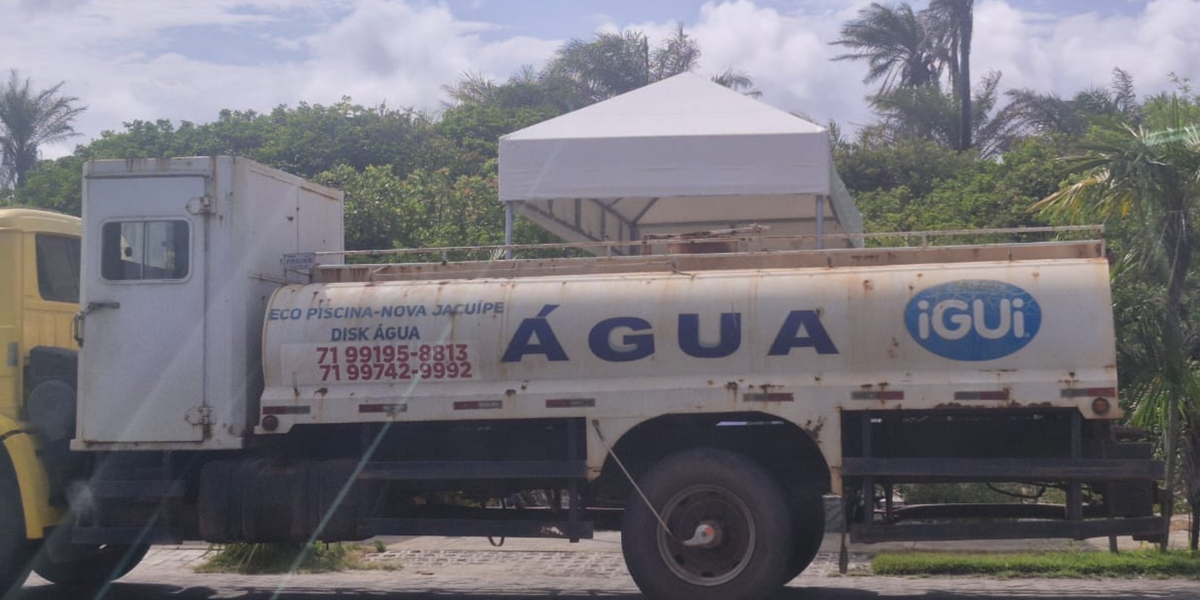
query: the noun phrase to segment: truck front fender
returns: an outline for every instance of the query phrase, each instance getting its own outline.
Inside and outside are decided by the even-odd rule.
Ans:
[[[22,502],[27,538],[32,539],[43,539],[46,528],[58,525],[65,511],[49,505],[50,487],[49,478],[45,468],[38,458],[36,441],[29,432],[21,428],[20,424],[5,416],[0,415],[0,439],[3,443],[4,452],[0,453],[0,460],[10,460],[15,474]]]

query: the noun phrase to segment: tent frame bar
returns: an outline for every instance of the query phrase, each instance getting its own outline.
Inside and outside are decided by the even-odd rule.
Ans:
[[[506,260],[512,260],[514,257],[513,243],[514,229],[514,210],[513,201],[505,201],[505,256]]]
[[[825,196],[816,196],[815,201],[816,239],[815,243],[817,249],[824,249],[824,208]]]

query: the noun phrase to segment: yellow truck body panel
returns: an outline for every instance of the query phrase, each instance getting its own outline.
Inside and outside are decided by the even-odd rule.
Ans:
[[[40,346],[77,349],[71,330],[72,319],[78,308],[78,279],[64,272],[73,260],[76,275],[78,270],[78,257],[60,252],[80,237],[80,219],[68,215],[31,209],[1,209],[0,214],[0,438],[16,472],[25,515],[27,534],[32,539],[42,538],[44,529],[58,523],[62,512],[49,505],[49,484],[46,472],[37,455],[37,442],[24,422],[23,405],[26,392],[25,369],[31,348]],[[39,251],[46,255],[39,261]]]

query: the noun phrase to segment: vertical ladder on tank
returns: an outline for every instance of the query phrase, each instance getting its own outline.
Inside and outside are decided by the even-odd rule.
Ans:
[[[483,481],[545,481],[547,488],[567,490],[566,520],[552,518],[561,514],[561,505],[553,506],[548,510],[518,510],[491,508],[471,509],[469,515],[449,517],[365,517],[358,520],[359,533],[367,536],[390,535],[419,535],[536,538],[561,538],[575,542],[593,537],[594,523],[584,520],[585,511],[580,484],[587,481],[586,451],[579,451],[585,420],[578,418],[565,419],[567,448],[561,460],[510,460],[376,461],[367,463],[357,478],[364,481]]]

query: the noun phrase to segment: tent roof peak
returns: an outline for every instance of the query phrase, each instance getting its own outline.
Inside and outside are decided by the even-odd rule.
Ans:
[[[823,128],[804,119],[769,105],[692,73],[683,73],[503,136],[502,140],[525,140],[548,138],[591,138],[732,135],[782,135],[826,132]]]

